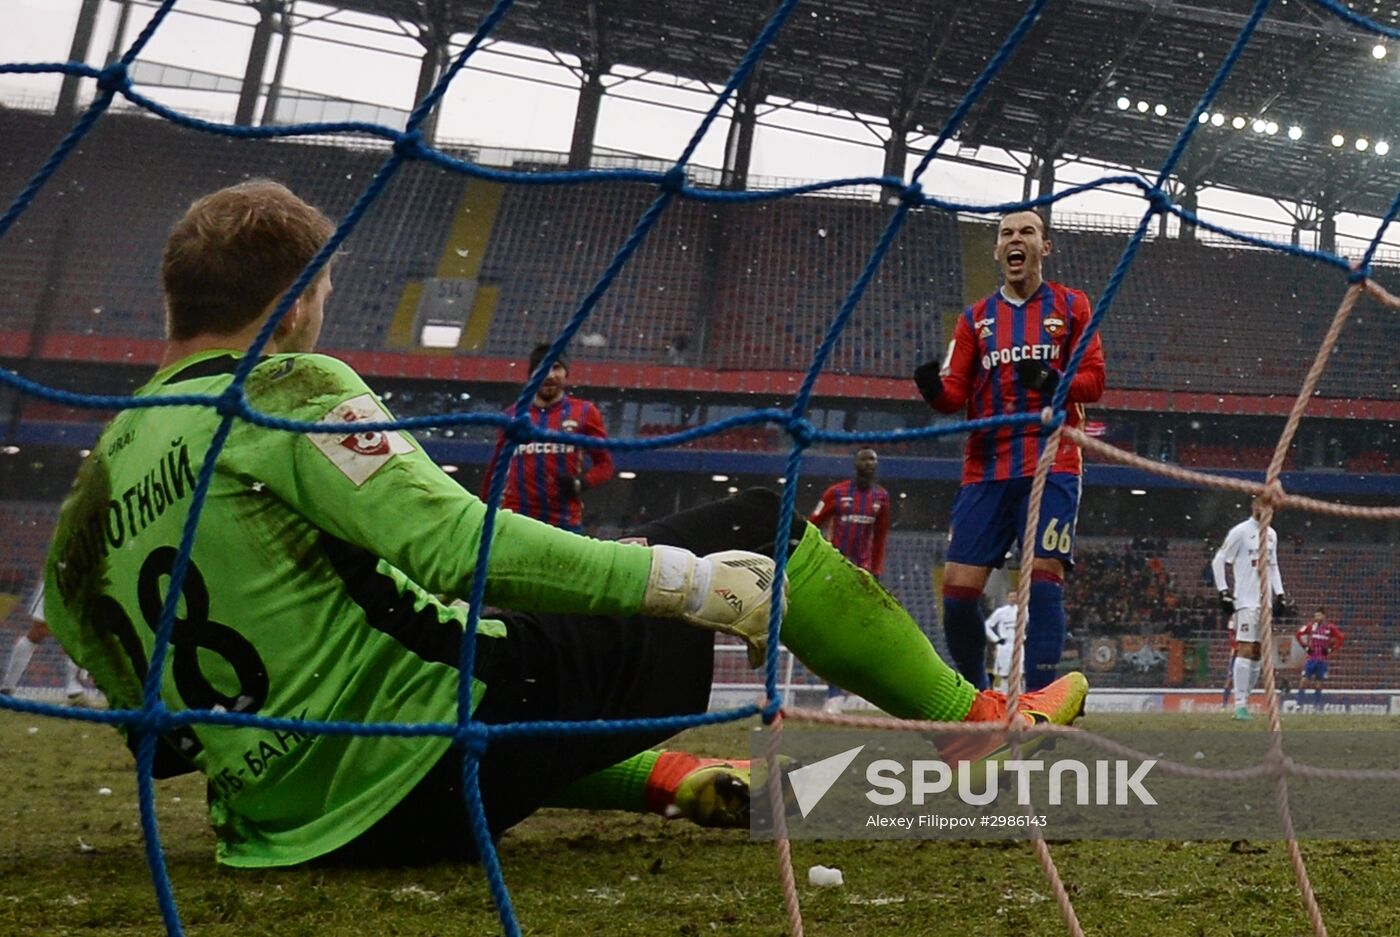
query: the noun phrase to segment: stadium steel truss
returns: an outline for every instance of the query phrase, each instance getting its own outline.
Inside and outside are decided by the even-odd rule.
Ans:
[[[1008,152],[1023,169],[1025,198],[1052,189],[1057,167],[1071,159],[1127,168],[1160,165],[1191,106],[1248,14],[1248,0],[1064,0],[1043,18],[966,120],[947,159],[978,163],[978,147]],[[1400,101],[1389,69],[1378,67],[1372,37],[1305,3],[1274,3],[1218,100],[1219,121],[1204,126],[1170,184],[1173,197],[1192,210],[1201,186],[1218,186],[1275,199],[1293,216],[1297,230],[1320,230],[1319,247],[1333,249],[1337,212],[1381,215],[1400,182],[1400,156],[1371,147],[1400,119]],[[855,118],[883,143],[886,175],[903,176],[907,156],[932,142],[927,129],[940,127],[1025,6],[1009,0],[812,0],[794,17],[735,101],[723,177],[726,187],[745,187],[755,119],[787,106],[817,107]],[[720,86],[773,7],[765,0],[660,3],[649,0],[520,0],[494,33],[496,39],[546,50],[575,73],[580,88],[570,160],[574,167],[588,166],[606,74],[620,66]],[[486,0],[347,0],[329,5],[287,0],[217,0],[253,22],[246,72],[237,82],[237,123],[254,124],[283,90],[272,52],[277,32],[291,40],[306,23],[352,19],[358,28],[415,39],[423,48],[419,98],[491,6]],[[85,58],[103,0],[83,0],[72,57]],[[121,0],[122,21],[136,27],[150,0]],[[1378,3],[1368,14],[1384,24],[1400,22],[1400,7]],[[75,81],[63,93],[75,101]]]

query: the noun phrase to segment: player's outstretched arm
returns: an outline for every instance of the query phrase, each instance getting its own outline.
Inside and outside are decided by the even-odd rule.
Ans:
[[[1233,559],[1234,553],[1238,547],[1238,539],[1235,534],[1235,529],[1232,529],[1225,541],[1213,556],[1211,567],[1215,588],[1223,596],[1230,595],[1226,575],[1226,565]],[[1233,611],[1233,599],[1231,599],[1231,606],[1227,611]]]
[[[411,437],[399,432],[291,434],[272,433],[241,423],[238,432],[259,432],[264,445],[239,448],[258,453],[256,465],[242,466],[320,529],[385,561],[431,592],[462,597],[468,595],[485,524],[486,505],[442,472]],[[485,598],[494,605],[529,611],[615,615],[652,614],[679,617],[705,627],[747,633],[753,604],[764,600],[743,577],[725,568],[704,579],[701,561],[687,553],[698,569],[682,582],[695,591],[709,581],[738,597],[740,608],[726,602],[727,610],[714,607],[710,596],[682,589],[679,600],[655,593],[654,548],[584,537],[508,511],[496,513]],[[359,423],[392,419],[353,370],[335,359],[317,355],[296,356],[294,367],[304,371],[301,387],[315,383],[323,392],[292,407],[259,393],[262,383],[250,379],[249,401],[259,409],[309,421]],[[753,554],[760,567],[766,563],[770,590],[772,560]],[[267,388],[290,385],[282,375]]]
[[[1067,393],[1067,403],[1095,403],[1101,398],[1106,382],[1105,358],[1100,333],[1095,333],[1088,347]],[[1076,345],[1092,318],[1092,308],[1086,295],[1079,291],[1073,291],[1071,315],[1075,325]]]
[[[612,478],[614,474],[614,463],[610,450],[603,448],[586,449],[586,454],[591,466],[580,479],[577,496],[584,490],[597,487]],[[584,434],[603,439],[607,438],[606,426],[600,412],[595,406],[589,404],[585,413]]]
[[[836,486],[829,486],[823,493],[817,508],[808,518],[809,522],[825,534],[827,524],[834,516],[836,508],[835,499]]]

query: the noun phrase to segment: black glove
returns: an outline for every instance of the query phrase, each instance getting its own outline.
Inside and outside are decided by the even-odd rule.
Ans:
[[[1272,616],[1275,620],[1281,620],[1286,618],[1292,613],[1292,605],[1285,595],[1280,594],[1273,599]]]
[[[567,499],[572,500],[579,500],[584,489],[583,479],[577,476],[564,475],[559,477],[558,481],[560,493]]]
[[[1014,367],[1018,378],[1023,385],[1030,389],[1042,392],[1047,395],[1053,394],[1060,380],[1059,372],[1044,362],[1032,360],[1023,360],[1015,363]]]
[[[1228,589],[1223,589],[1219,591],[1219,599],[1220,605],[1224,613],[1228,615],[1234,614],[1235,610],[1235,603],[1232,595]]]
[[[940,371],[941,365],[939,361],[933,360],[920,365],[914,372],[913,378],[922,396],[930,406],[934,406],[942,395],[943,389]]]

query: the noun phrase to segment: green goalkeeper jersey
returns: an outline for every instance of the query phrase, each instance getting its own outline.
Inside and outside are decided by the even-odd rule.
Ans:
[[[306,721],[452,723],[456,717],[457,655],[467,615],[434,597],[468,595],[486,507],[437,468],[410,436],[397,432],[355,432],[352,425],[391,417],[351,367],[326,355],[273,355],[256,365],[246,385],[247,400],[259,412],[301,421],[351,424],[344,433],[307,434],[267,429],[236,419],[216,464],[182,590],[162,681],[162,703],[171,710],[206,709]],[[221,417],[209,406],[163,406],[126,409],[106,428],[65,501],[50,552],[46,578],[49,624],[76,661],[89,670],[114,708],[136,708],[197,476]],[[449,748],[445,736],[365,737],[199,724],[165,739],[208,778],[220,861],[237,867],[301,863],[347,843],[387,813]],[[520,515],[498,513],[485,597],[494,605],[524,610],[630,615],[641,605],[651,558],[645,547],[579,538]],[[221,393],[240,360],[235,352],[215,351],[192,356],[159,372],[136,397]],[[477,632],[485,642],[503,634],[501,622],[484,621]],[[473,680],[473,707],[487,689]]]

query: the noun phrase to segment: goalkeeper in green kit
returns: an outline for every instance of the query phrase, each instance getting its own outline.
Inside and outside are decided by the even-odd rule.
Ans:
[[[163,705],[312,721],[450,723],[457,720],[458,661],[467,615],[434,597],[468,595],[486,505],[439,470],[409,435],[356,429],[356,424],[393,419],[359,376],[339,359],[313,354],[332,282],[324,268],[282,318],[244,390],[253,409],[290,420],[346,424],[343,432],[304,435],[234,422],[215,469],[183,586],[161,686]],[[756,489],[646,525],[628,543],[591,540],[509,512],[498,513],[485,590],[489,604],[512,611],[479,624],[471,696],[474,718],[486,723],[655,717],[702,712],[709,701],[714,632],[731,633],[762,650],[773,588],[772,540],[779,525],[777,494]],[[349,736],[201,724],[169,733],[158,744],[157,777],[199,770],[207,777],[220,862],[239,867],[281,866],[312,861],[389,864],[474,856],[461,785],[461,752],[450,738]],[[211,407],[175,406],[124,409],[103,432],[64,503],[46,570],[49,625],[116,708],[136,708],[200,465],[221,420]],[[160,369],[136,397],[221,393],[275,304],[333,232],[326,217],[277,183],[258,181],[222,189],[195,202],[170,233],[162,263],[168,342]],[[976,690],[941,661],[907,613],[870,576],[844,560],[803,518],[792,516],[783,642],[816,673],[902,718],[1004,721],[1005,698]],[[495,738],[480,759],[480,787],[492,835],[498,835],[542,806],[648,810],[719,826],[747,822],[748,765],[653,750],[663,732]],[[1068,723],[1083,709],[1084,677],[1073,674],[1024,699],[1023,720]],[[941,754],[976,761],[1001,745],[986,732],[951,739]]]

